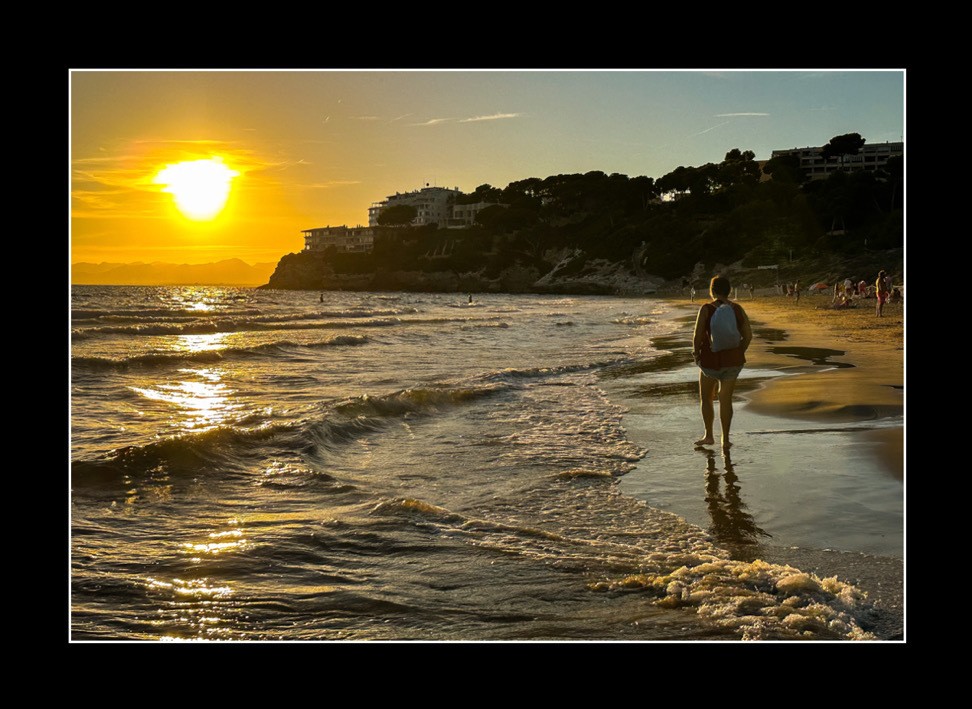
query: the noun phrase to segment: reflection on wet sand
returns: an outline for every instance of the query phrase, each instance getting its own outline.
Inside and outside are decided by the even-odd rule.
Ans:
[[[804,347],[772,347],[767,350],[775,354],[779,354],[807,360],[816,365],[833,367],[838,368],[853,368],[855,365],[848,363],[831,361],[831,358],[845,356],[846,351],[822,348]]]
[[[725,475],[721,476],[717,466],[715,452],[706,449],[706,472],[705,499],[711,520],[709,530],[718,542],[729,545],[749,545],[756,544],[759,538],[772,536],[757,525],[753,517],[746,511],[746,507],[740,497],[740,486],[729,452],[725,450],[723,457]],[[720,490],[720,476],[724,483]]]

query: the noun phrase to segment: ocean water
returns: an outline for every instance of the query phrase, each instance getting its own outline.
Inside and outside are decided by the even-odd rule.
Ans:
[[[685,333],[684,311],[661,299],[475,294],[352,293],[196,287],[88,287],[71,289],[70,637],[73,641],[196,640],[251,641],[524,641],[825,640],[886,639],[900,634],[899,620],[861,584],[892,586],[901,569],[888,550],[799,547],[799,535],[749,499],[730,466],[712,456],[649,452],[682,424],[641,412],[635,436],[628,428],[636,402],[681,412],[693,395],[684,359],[671,344]],[[664,475],[633,488],[624,479],[654,461],[669,474],[683,464],[697,471],[698,520]],[[818,574],[820,555],[853,555],[852,574]]]

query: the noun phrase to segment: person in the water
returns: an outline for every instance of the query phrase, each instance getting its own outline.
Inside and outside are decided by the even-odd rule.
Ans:
[[[727,451],[730,446],[730,429],[733,415],[732,398],[737,378],[746,361],[745,352],[752,340],[752,330],[747,314],[738,303],[730,301],[731,285],[729,279],[720,275],[713,278],[710,284],[710,293],[712,301],[701,306],[697,318],[693,340],[693,353],[695,362],[700,369],[699,380],[700,404],[705,434],[695,442],[696,447],[714,444],[713,432],[714,414],[713,400],[718,398],[720,405],[720,421],[722,432],[722,448]],[[712,317],[721,304],[729,304],[733,309],[740,337],[739,346],[712,352],[710,324]]]

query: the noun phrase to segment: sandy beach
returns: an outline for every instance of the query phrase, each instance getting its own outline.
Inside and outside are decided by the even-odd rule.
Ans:
[[[789,298],[769,297],[739,300],[757,329],[780,329],[786,332],[786,342],[768,346],[756,342],[748,357],[751,366],[791,366],[795,355],[773,350],[808,348],[824,349],[844,353],[830,358],[853,366],[781,378],[747,395],[747,406],[753,411],[797,418],[837,423],[903,416],[904,409],[904,313],[902,304],[886,305],[882,318],[875,315],[873,299],[860,300],[855,308],[839,310],[828,309],[829,296],[802,297],[799,302]],[[902,426],[869,433],[875,444],[875,454],[894,476],[903,480],[904,449]]]
[[[802,297],[799,301],[774,295],[739,298],[753,325],[754,336],[736,392],[730,456],[721,455],[717,445],[693,450],[693,442],[701,432],[696,369],[691,360],[691,334],[700,301],[677,300],[685,309],[677,332],[654,343],[667,351],[662,365],[626,381],[619,393],[628,411],[623,422],[632,440],[649,451],[636,469],[621,479],[622,490],[704,528],[737,559],[792,565],[822,577],[836,576],[863,589],[884,615],[879,624],[881,638],[903,637],[904,555],[904,314],[902,305],[886,306],[883,318],[875,317],[873,298],[845,311],[828,310],[829,296]]]

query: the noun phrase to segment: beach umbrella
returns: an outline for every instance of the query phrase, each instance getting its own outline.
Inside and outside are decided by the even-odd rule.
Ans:
[[[809,287],[811,291],[812,290],[826,290],[830,288],[827,284],[822,282],[819,282]]]

